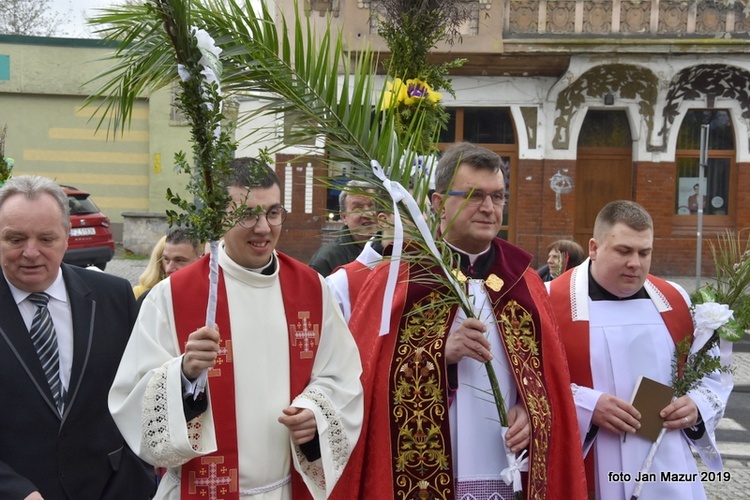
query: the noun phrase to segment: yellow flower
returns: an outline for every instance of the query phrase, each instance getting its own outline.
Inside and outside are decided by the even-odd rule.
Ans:
[[[394,106],[398,106],[406,98],[405,86],[401,78],[395,78],[393,82],[386,82],[387,89],[384,93],[381,105],[381,111],[386,110]]]
[[[415,105],[422,101],[426,100],[429,104],[434,105],[438,103],[442,98],[441,94],[432,90],[428,83],[418,78],[408,79],[405,83],[399,78],[395,78],[393,82],[387,82],[387,89],[384,94],[381,104],[381,111],[386,110],[394,106],[398,106],[402,103],[409,106]]]
[[[403,88],[403,92],[406,94],[403,100],[406,105],[412,105],[416,104],[421,100],[426,99],[430,104],[434,105],[442,99],[442,95],[438,92],[434,92],[427,82],[417,78],[407,80],[406,84]]]

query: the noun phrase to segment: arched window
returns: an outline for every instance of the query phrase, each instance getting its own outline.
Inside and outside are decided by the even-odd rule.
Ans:
[[[733,187],[735,148],[734,136],[730,114],[727,110],[689,110],[682,123],[677,141],[676,156],[676,179],[675,214],[685,217],[697,214],[701,203],[698,193],[701,184],[703,213],[707,216],[729,216],[734,208]],[[705,167],[704,178],[700,179],[700,146],[701,128],[703,124],[709,124],[707,163]],[[716,219],[717,223],[726,222]]]

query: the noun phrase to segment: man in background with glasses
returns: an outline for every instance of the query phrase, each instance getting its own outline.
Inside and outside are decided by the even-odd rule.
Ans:
[[[366,181],[350,180],[341,191],[339,198],[340,217],[345,224],[337,238],[333,241],[322,245],[309,260],[308,265],[325,277],[329,276],[334,270],[355,260],[362,251],[369,239],[377,232],[378,228],[376,213],[370,193],[374,186]]]
[[[349,324],[359,343],[364,366],[363,384],[369,399],[364,463],[368,464],[363,476],[361,491],[371,498],[513,498],[512,468],[523,469],[524,458],[529,472],[523,485],[524,498],[585,498],[585,479],[567,367],[544,285],[531,265],[532,255],[498,238],[506,195],[502,160],[496,153],[469,143],[458,143],[447,149],[438,163],[432,205],[440,221],[438,241],[452,248],[453,261],[445,262],[473,305],[470,316],[458,306],[437,262],[428,262],[419,250],[419,256],[405,252],[393,301],[389,334],[378,336],[388,265],[375,269],[360,293]],[[508,432],[503,434],[484,365],[490,361],[495,370],[508,419]]]
[[[227,209],[228,228],[219,247],[219,295],[215,328],[204,324],[208,292],[208,256],[156,285],[142,305],[134,330],[110,394],[110,410],[126,438],[142,458],[156,466],[169,467],[155,498],[212,498],[219,493],[222,499],[262,494],[264,499],[321,498],[331,495],[361,431],[363,407],[360,359],[354,341],[322,277],[309,267],[275,250],[287,212],[281,205],[281,183],[271,168],[250,157],[234,159],[228,191],[233,201]],[[196,382],[203,371],[208,370],[208,387],[202,390]]]

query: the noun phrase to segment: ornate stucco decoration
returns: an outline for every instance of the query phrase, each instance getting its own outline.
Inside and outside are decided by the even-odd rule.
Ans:
[[[492,6],[493,0],[460,0],[466,3],[477,3],[480,8],[488,9],[489,10]],[[358,0],[358,7],[361,9],[370,9],[372,4],[377,2],[377,0]]]
[[[649,136],[653,128],[654,116],[654,109],[658,92],[658,80],[654,73],[648,69],[639,66],[620,64],[607,64],[594,67],[583,73],[557,96],[556,113],[554,124],[554,136],[552,144],[554,149],[568,149],[570,141],[570,124],[573,117],[580,111],[587,100],[602,100],[605,94],[611,93],[617,95],[622,99],[632,100],[636,103],[649,131]]]
[[[680,106],[683,101],[702,101],[719,98],[730,99],[738,102],[742,111],[741,117],[750,125],[750,72],[741,68],[719,64],[707,64],[686,68],[676,74],[670,83],[662,111],[663,121],[662,128],[657,135],[661,137],[661,144],[657,146],[647,145],[649,151],[666,151],[668,139],[673,124],[680,111]],[[745,147],[748,147],[748,138],[746,138]]]

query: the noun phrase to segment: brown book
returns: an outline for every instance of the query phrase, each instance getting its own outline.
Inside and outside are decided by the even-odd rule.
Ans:
[[[664,419],[660,417],[660,411],[670,404],[674,395],[674,391],[672,387],[643,376],[640,376],[635,386],[631,400],[631,404],[641,413],[641,427],[636,432],[636,434],[652,441],[656,440],[663,426]]]

